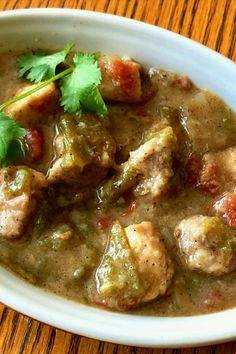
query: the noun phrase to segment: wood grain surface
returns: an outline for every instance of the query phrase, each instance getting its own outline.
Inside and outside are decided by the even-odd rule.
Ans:
[[[104,12],[129,17],[163,27],[198,41],[236,61],[236,0],[63,0],[0,0],[0,10],[6,10],[23,8],[50,7],[59,7],[90,10]],[[66,353],[77,354],[171,354],[232,354],[236,352],[236,342],[198,348],[182,349],[149,349],[116,345],[73,335],[35,321],[12,310],[0,304],[0,354],[50,354],[62,354]]]

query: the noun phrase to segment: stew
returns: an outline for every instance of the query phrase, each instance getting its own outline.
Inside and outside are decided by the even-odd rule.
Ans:
[[[2,111],[26,129],[23,141],[25,152],[3,165],[0,171],[1,186],[0,193],[0,263],[35,285],[76,301],[117,311],[127,311],[140,314],[172,316],[192,315],[217,311],[236,306],[236,115],[221,99],[211,92],[198,88],[188,77],[161,69],[153,68],[147,70],[130,58],[98,54],[94,55],[96,68],[101,75],[101,81],[89,85],[92,91],[98,87],[99,93],[78,89],[75,94],[81,98],[73,113],[72,77],[66,76],[59,81],[52,82],[28,96],[9,105]],[[23,94],[36,86],[24,77],[18,78],[19,70],[16,64],[21,53],[10,52],[0,55],[0,103]],[[74,61],[79,78],[88,80],[90,73],[82,71],[84,62],[78,64],[79,56]],[[72,70],[60,62],[55,73]]]

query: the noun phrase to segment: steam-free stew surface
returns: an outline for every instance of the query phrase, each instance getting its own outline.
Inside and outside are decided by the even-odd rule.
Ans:
[[[33,284],[70,299],[96,306],[142,314],[172,316],[200,314],[230,308],[236,305],[236,282],[234,266],[222,274],[208,273],[199,267],[191,268],[186,260],[186,251],[181,250],[176,229],[182,220],[195,216],[217,216],[212,205],[227,193],[233,194],[233,173],[229,185],[223,187],[212,171],[206,183],[200,180],[206,154],[220,152],[236,145],[236,116],[221,99],[212,93],[195,87],[190,80],[180,75],[156,69],[151,71],[150,78],[152,86],[150,97],[146,98],[141,102],[118,102],[114,96],[108,104],[109,114],[104,118],[94,115],[70,117],[64,114],[59,106],[45,118],[36,121],[29,119],[25,124],[25,128],[40,128],[43,133],[44,149],[42,156],[37,160],[26,158],[16,162],[14,166],[27,166],[48,176],[43,191],[36,208],[29,216],[20,237],[9,238],[1,236],[0,241],[0,260],[2,264]],[[157,194],[138,189],[139,177],[134,176],[132,183],[117,196],[107,201],[104,189],[119,173],[120,166],[130,159],[130,152],[135,151],[166,127],[172,127],[176,139],[169,164],[169,168],[172,172],[167,178],[165,187]],[[152,223],[161,245],[165,248],[166,256],[171,263],[168,284],[164,292],[148,301],[139,300],[145,286],[145,274],[140,276],[140,269],[137,265],[137,260],[142,255],[135,257],[130,240],[126,235],[126,227],[144,222]],[[94,142],[96,152],[93,156],[90,169],[81,171],[77,169],[64,178],[50,172],[55,162],[63,153],[58,150],[61,136],[65,147],[66,136],[63,132],[63,127],[68,127],[73,122],[70,133],[84,135]],[[18,53],[7,53],[0,56],[0,78],[1,82],[0,101],[4,101],[15,95],[17,91],[29,85],[27,81],[18,77],[15,65]],[[124,248],[125,256],[130,252],[130,258],[123,258],[109,256],[109,242],[119,242],[119,237],[123,238],[119,245]],[[129,281],[136,285],[135,292],[128,283],[120,290],[115,283],[114,277],[120,277],[119,271],[124,276],[133,273]],[[110,277],[112,285],[102,293],[99,287],[107,278],[106,272],[109,267],[115,267],[113,262],[117,262],[115,270]],[[230,233],[230,237],[234,238],[234,226],[224,218],[219,218]],[[88,142],[81,140],[76,148],[81,151]],[[125,292],[135,299],[122,306],[126,299]],[[157,169],[158,160],[153,163],[152,167],[145,165],[145,172],[149,168]],[[112,163],[106,161],[106,155],[112,156]],[[120,226],[122,230],[120,234],[115,234]],[[76,126],[80,124],[80,132],[76,131]],[[113,295],[113,286],[118,295]],[[108,189],[108,195],[112,195],[112,190]],[[104,138],[107,146],[104,152]],[[164,276],[157,273],[156,278]],[[125,266],[128,270],[124,274]]]

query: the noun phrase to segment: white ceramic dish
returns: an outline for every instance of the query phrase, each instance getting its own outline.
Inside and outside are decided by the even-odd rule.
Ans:
[[[73,42],[83,50],[100,50],[107,53],[126,54],[149,66],[157,66],[183,73],[190,76],[198,86],[208,88],[219,94],[236,111],[236,66],[233,62],[203,46],[171,32],[149,25],[120,17],[83,11],[55,9],[34,9],[5,12],[0,13],[0,51],[30,47],[35,47],[61,49],[67,42]],[[220,342],[230,340],[236,337],[236,309],[224,311],[220,313],[201,316],[171,318],[136,316],[109,312],[72,302],[54,295],[50,294],[23,281],[4,269],[0,267],[0,301],[24,314],[56,327],[75,333],[102,340],[124,344],[153,347],[177,347],[201,345]]]

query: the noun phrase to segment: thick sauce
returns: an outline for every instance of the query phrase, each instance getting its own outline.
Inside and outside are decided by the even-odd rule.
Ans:
[[[155,200],[149,195],[136,195],[130,191],[123,194],[118,200],[102,210],[99,206],[96,197],[96,185],[90,188],[73,188],[72,193],[66,185],[51,185],[47,190],[39,209],[30,219],[30,224],[22,237],[14,240],[0,238],[0,260],[2,264],[34,284],[57,294],[77,301],[96,305],[97,286],[95,279],[95,273],[101,261],[113,221],[118,219],[123,227],[149,220],[159,229],[173,263],[174,276],[165,296],[158,298],[151,302],[139,306],[130,313],[170,316],[191,315],[217,311],[236,306],[236,270],[221,276],[208,275],[196,270],[188,270],[178,251],[174,230],[182,220],[194,215],[206,215],[209,205],[216,196],[199,189],[186,182],[184,165],[193,151],[202,157],[205,153],[218,151],[236,145],[236,116],[222,100],[212,93],[195,87],[184,87],[179,84],[182,77],[162,70],[152,70],[152,81],[159,87],[154,97],[144,104],[109,104],[109,117],[104,119],[104,123],[117,144],[116,163],[120,164],[129,158],[129,152],[137,149],[145,140],[145,133],[154,126],[157,131],[171,125],[177,138],[178,154],[173,163],[174,176],[170,180],[168,190]],[[0,86],[5,88],[0,91],[0,103],[12,97],[18,89],[26,86],[26,81],[18,79],[15,65],[17,54],[9,53],[0,55]],[[60,114],[60,109],[49,124],[42,125],[43,131],[47,134],[46,145],[47,154],[39,163],[27,163],[30,167],[46,173],[53,160],[53,146],[57,132],[55,125]],[[58,238],[58,225],[63,228],[65,224],[69,227],[69,237]],[[109,179],[114,172],[110,171],[103,179]]]

